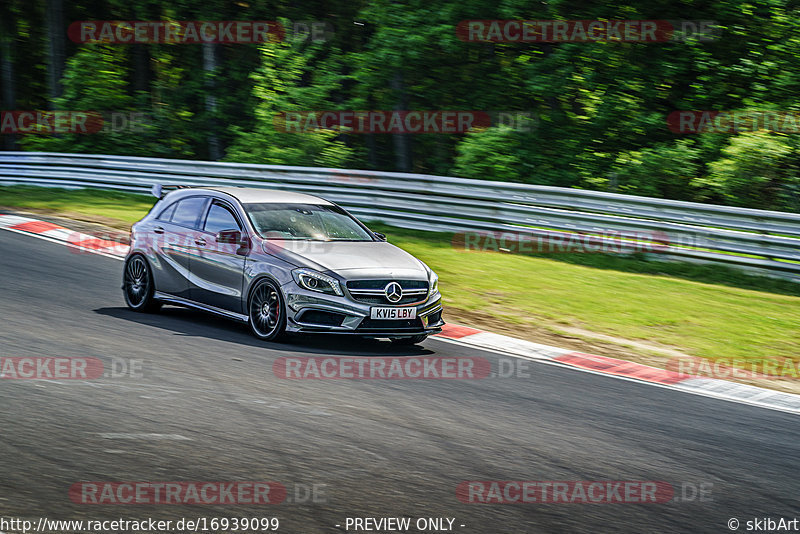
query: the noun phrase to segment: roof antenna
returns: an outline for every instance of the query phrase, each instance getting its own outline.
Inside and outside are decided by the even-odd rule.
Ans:
[[[160,184],[154,184],[151,189],[151,194],[157,198],[161,199],[162,198],[162,185]]]

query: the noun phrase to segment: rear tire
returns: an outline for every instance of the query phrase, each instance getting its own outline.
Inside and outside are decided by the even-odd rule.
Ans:
[[[428,336],[427,334],[422,334],[424,335],[419,335],[410,337],[396,338],[392,338],[391,341],[394,344],[402,346],[408,346],[417,344],[421,343],[426,340]]]
[[[285,336],[286,322],[286,313],[281,293],[277,286],[267,278],[257,281],[250,293],[248,301],[248,313],[250,329],[254,336],[265,341],[279,341]]]
[[[146,260],[143,256],[136,254],[127,259],[125,263],[123,279],[123,292],[127,306],[132,310],[139,312],[156,312],[161,308],[162,303],[153,297],[155,291],[152,273]]]

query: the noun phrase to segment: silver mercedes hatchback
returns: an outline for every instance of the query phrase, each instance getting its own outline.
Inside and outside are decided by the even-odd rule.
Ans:
[[[419,259],[388,243],[383,235],[372,231],[341,207],[320,197],[277,190],[232,187],[182,188],[163,194],[160,185],[152,189],[159,199],[149,213],[132,227],[131,247],[124,264],[123,291],[127,306],[136,311],[156,311],[165,303],[195,308],[249,324],[251,332],[262,340],[278,340],[288,333],[315,332],[336,333],[388,339],[401,344],[416,344],[442,329],[442,307],[437,275]]]

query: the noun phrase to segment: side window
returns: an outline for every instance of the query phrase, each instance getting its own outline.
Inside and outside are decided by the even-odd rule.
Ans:
[[[173,203],[160,212],[157,218],[159,220],[165,221],[169,221],[174,213],[177,205],[177,203]]]
[[[171,223],[193,228],[197,227],[200,218],[204,212],[205,205],[208,199],[205,197],[192,197],[186,199],[180,200],[171,219]]]
[[[237,229],[241,231],[241,228],[235,217],[228,208],[214,202],[210,208],[208,214],[205,224],[205,231],[214,234],[224,230],[230,230]]]

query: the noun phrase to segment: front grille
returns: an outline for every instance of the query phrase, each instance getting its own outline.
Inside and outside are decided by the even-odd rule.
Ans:
[[[346,285],[348,290],[356,301],[369,304],[380,305],[400,305],[423,301],[427,297],[428,291],[428,282],[417,280],[402,280],[378,279],[376,280],[360,280],[348,281]],[[387,285],[394,281],[399,283],[403,290],[403,297],[397,302],[390,302],[386,297],[384,290]]]
[[[356,330],[360,332],[367,332],[372,331],[381,332],[396,331],[400,332],[405,331],[418,331],[424,329],[420,319],[386,320],[380,320],[365,318]]]
[[[352,280],[347,282],[348,289],[379,289],[383,290],[390,282],[394,281],[399,283],[403,289],[428,289],[428,282],[423,280],[403,280],[381,279],[371,279],[369,280]]]

